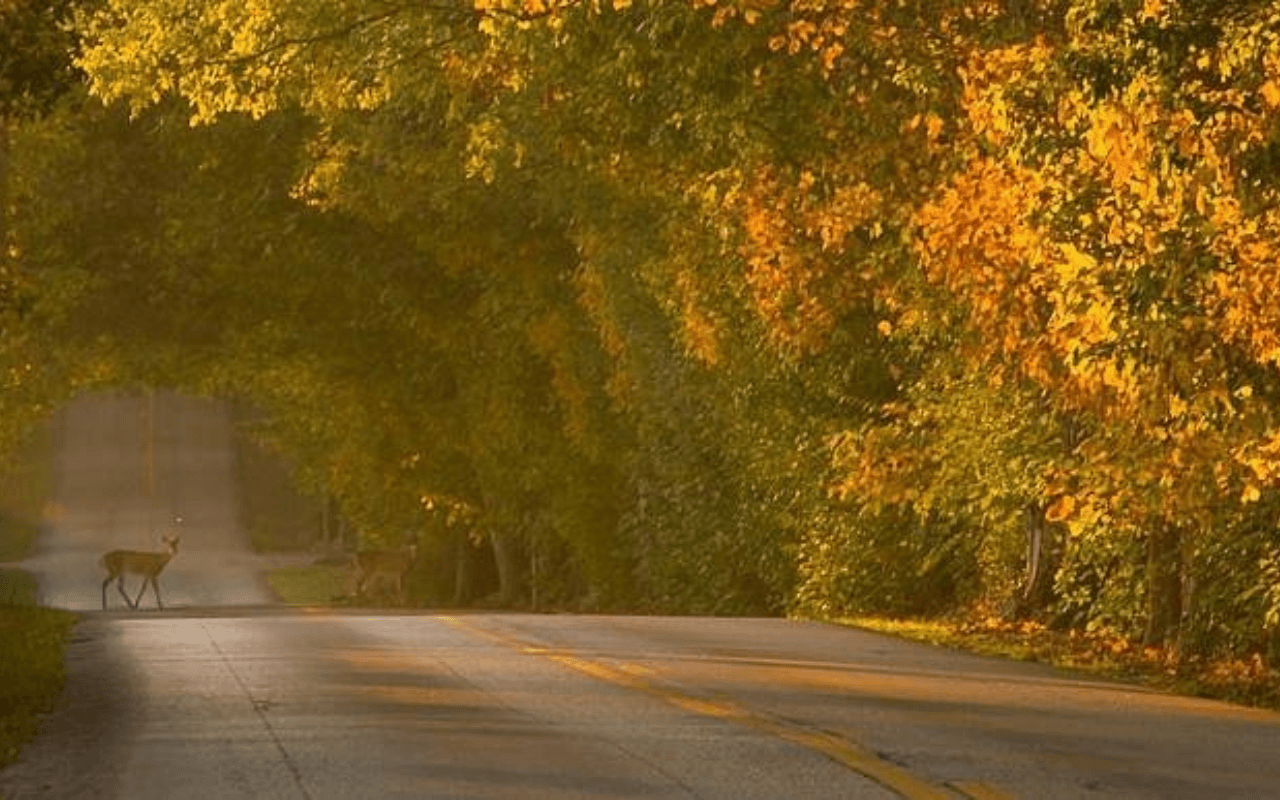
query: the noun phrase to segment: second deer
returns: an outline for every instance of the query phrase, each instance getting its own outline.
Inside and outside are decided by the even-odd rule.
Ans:
[[[177,552],[180,537],[176,534],[162,536],[167,548],[163,552],[146,551],[120,550],[111,551],[101,556],[100,563],[107,575],[102,584],[102,606],[105,611],[107,607],[107,586],[114,580],[121,595],[130,609],[136,610],[148,583],[152,586],[158,608],[163,609],[158,586],[158,576]],[[131,600],[124,588],[124,579],[127,574],[139,575],[144,578],[137,597]],[[178,518],[174,521],[180,524],[182,519]]]
[[[417,557],[417,547],[415,543],[398,550],[355,552],[352,564],[355,582],[355,596],[364,596],[370,585],[376,583],[380,577],[390,578],[394,584],[395,598],[403,600],[404,580],[415,564]]]

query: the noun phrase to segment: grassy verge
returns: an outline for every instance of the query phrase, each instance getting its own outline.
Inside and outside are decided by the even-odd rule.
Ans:
[[[33,577],[25,571],[16,569],[0,569],[0,607],[7,606],[31,606],[36,604],[36,594],[37,586]]]
[[[308,565],[288,567],[275,570],[268,574],[268,582],[276,595],[284,604],[299,606],[323,606],[346,605],[351,587],[350,570],[344,566],[325,564]]]
[[[834,622],[975,653],[1023,661],[1043,663],[1096,676],[1128,681],[1181,694],[1222,700],[1280,711],[1280,670],[1268,667],[1260,657],[1242,660],[1210,660],[1199,658],[1179,658],[1167,649],[1147,647],[1113,634],[1054,631],[1034,622],[919,620],[899,620],[869,617],[840,618]]]
[[[35,735],[39,714],[49,712],[59,696],[64,682],[64,646],[77,617],[68,612],[23,605],[0,605],[0,694],[0,769],[15,761],[22,746]]]

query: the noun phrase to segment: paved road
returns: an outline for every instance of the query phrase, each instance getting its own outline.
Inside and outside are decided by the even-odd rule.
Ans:
[[[1166,798],[1265,798],[1280,795],[1280,718],[1274,715],[1063,676],[1045,668],[970,657],[833,626],[774,620],[425,613],[393,615],[285,611],[260,609],[88,613],[70,650],[70,683],[61,707],[21,762],[0,774],[0,792],[14,798],[524,798],[877,798],[881,797]]]
[[[68,654],[68,684],[60,705],[18,763],[0,773],[0,793],[10,798],[376,798],[393,797],[764,798],[1280,798],[1280,715],[1075,678],[1040,666],[998,662],[827,625],[780,620],[505,614],[320,612],[266,606],[262,561],[248,553],[236,525],[228,425],[223,407],[163,394],[149,405],[144,399],[98,398],[71,405],[62,421],[55,518],[37,560],[47,601],[85,612]],[[167,514],[186,517],[183,548],[161,578],[167,610],[99,610],[98,552],[111,546],[156,547]]]

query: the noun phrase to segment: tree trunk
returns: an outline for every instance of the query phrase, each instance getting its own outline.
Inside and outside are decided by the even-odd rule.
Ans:
[[[1182,598],[1181,538],[1179,530],[1171,524],[1161,521],[1154,525],[1147,539],[1147,569],[1146,573],[1148,606],[1147,624],[1143,639],[1145,645],[1160,646],[1176,640],[1181,620],[1183,607]]]
[[[330,503],[327,493],[321,505],[320,534],[320,539],[323,547],[328,553],[335,538],[331,534],[330,511]]]
[[[473,561],[472,546],[468,531],[463,526],[458,526],[449,536],[452,546],[454,567],[453,586],[453,605],[457,607],[463,606],[471,600],[474,594],[473,582]]]
[[[1263,649],[1265,657],[1265,662],[1268,668],[1273,670],[1280,668],[1280,625],[1268,625],[1264,627],[1263,636]]]
[[[521,595],[522,573],[522,562],[517,536],[509,531],[492,531],[490,536],[499,578],[499,601],[503,606],[512,607]]]
[[[10,173],[10,136],[8,119],[0,114],[0,310],[15,299],[10,296],[11,268],[9,261],[9,195]]]
[[[1031,615],[1046,608],[1053,599],[1053,587],[1060,554],[1054,544],[1052,527],[1045,516],[1046,510],[1042,505],[1033,503],[1024,507],[1025,532],[1027,543],[1023,592],[1016,605],[1017,615],[1022,617]]]

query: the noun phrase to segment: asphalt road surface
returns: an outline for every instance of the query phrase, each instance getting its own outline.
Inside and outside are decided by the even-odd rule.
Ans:
[[[86,612],[68,652],[68,684],[62,700],[20,761],[0,773],[0,793],[9,798],[735,798],[1280,798],[1280,715],[1083,679],[1040,666],[979,658],[828,625],[773,619],[726,619],[428,612],[392,614],[295,610],[266,605],[261,570],[236,530],[224,411],[219,406],[163,395],[144,419],[145,400],[116,398],[81,401],[65,413],[57,518],[39,556],[46,599]],[[137,538],[125,546],[156,547],[164,514],[185,516],[184,547],[160,579],[167,608],[100,610],[100,577],[82,564],[126,535]],[[126,431],[125,419],[139,419],[133,434],[166,428],[173,447],[141,446]],[[147,470],[158,466],[169,477],[148,481]],[[83,450],[100,450],[99,467]]]

